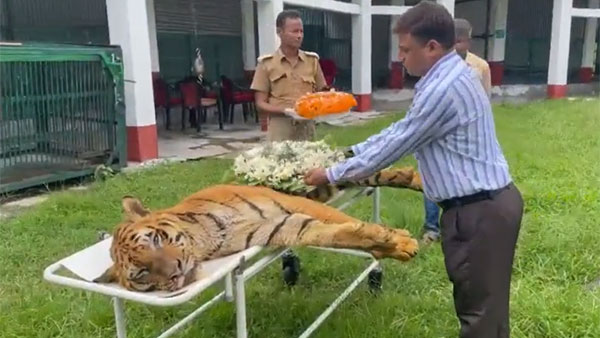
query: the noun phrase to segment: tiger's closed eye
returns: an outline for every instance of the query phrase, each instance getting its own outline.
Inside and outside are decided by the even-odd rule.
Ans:
[[[153,243],[156,249],[161,247],[161,239],[160,235],[156,232],[153,237]]]
[[[139,270],[136,275],[131,279],[135,279],[134,280],[140,279],[149,274],[149,270],[145,268],[140,270]]]

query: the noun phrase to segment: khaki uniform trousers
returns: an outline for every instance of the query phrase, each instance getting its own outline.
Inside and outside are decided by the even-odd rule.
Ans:
[[[289,140],[296,141],[313,141],[315,136],[315,122],[311,120],[303,121],[305,120],[295,120],[287,116],[284,115],[280,116],[270,116],[268,126],[267,139],[269,142],[273,142]]]

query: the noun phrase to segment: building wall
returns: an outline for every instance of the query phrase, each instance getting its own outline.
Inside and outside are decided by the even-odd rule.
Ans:
[[[374,88],[378,88],[387,87],[389,82],[390,44],[390,23],[391,17],[387,15],[383,16],[373,16],[372,23],[372,84]],[[390,0],[372,0],[372,5],[390,5]]]
[[[338,74],[336,78],[336,86],[349,90],[351,86],[352,38],[351,15],[336,13],[296,6],[285,5],[285,8],[298,10],[302,16],[305,34],[303,49],[317,52],[321,58],[330,58],[335,61],[338,69]],[[389,34],[390,16],[375,16],[372,21],[372,79],[373,87],[386,87],[389,74]],[[390,0],[373,0],[372,5],[389,5]],[[341,0],[346,3],[351,0]]]
[[[224,74],[237,80],[241,80],[243,72],[241,42],[241,9],[239,0],[155,0],[160,64],[162,76],[173,81],[189,75],[195,48],[201,48],[206,66],[206,75],[209,80],[216,80],[219,74]],[[0,40],[56,42],[91,44],[109,44],[105,0],[0,0]],[[508,82],[545,82],[549,59],[552,7],[552,0],[509,0],[506,54],[505,59]],[[350,88],[351,60],[351,35],[350,16],[301,8],[305,25],[305,49],[317,51],[321,56],[335,59],[339,67],[338,84]],[[384,86],[388,75],[389,49],[389,16],[375,16],[373,20],[372,43],[372,70],[374,87]],[[485,39],[476,37],[484,34],[487,0],[462,0],[456,4],[456,16],[469,20],[474,28],[473,52],[484,57]],[[569,70],[569,81],[576,80],[581,61],[584,29],[584,19],[576,17],[573,21]],[[373,5],[388,5],[390,0],[373,0]],[[575,6],[585,7],[586,0],[574,0]],[[407,5],[415,5],[420,0],[406,0]]]
[[[505,69],[508,81],[521,83],[526,82],[545,83],[548,71],[551,35],[553,2],[548,0],[509,0],[507,24],[507,31],[505,65]],[[576,81],[581,63],[585,22],[580,18],[573,18],[569,63],[569,81]],[[586,0],[574,0],[574,6],[584,7]]]
[[[336,85],[346,89],[351,87],[351,19],[350,15],[330,12],[308,8],[295,6],[285,5],[284,9],[293,9],[298,10],[301,14],[304,27],[304,40],[302,49],[318,53],[321,58],[333,59],[338,69],[338,74],[336,77]]]
[[[553,0],[509,0],[507,24],[507,33],[505,61],[506,75],[505,79],[510,83],[545,83],[547,76],[549,60],[551,33]],[[481,57],[485,57],[485,31],[487,11],[487,0],[469,0],[457,2],[455,9],[455,17],[467,19],[473,25],[473,36],[472,51]],[[581,64],[584,28],[584,20],[576,17],[573,21],[570,55],[569,60],[569,81],[576,81],[578,70]],[[585,7],[586,0],[574,0],[574,6]]]
[[[599,75],[600,75],[600,23],[598,26],[596,37],[597,44],[596,47],[596,57],[597,55],[596,62],[595,73]]]
[[[107,26],[106,5],[104,0],[0,0],[0,39],[4,40],[52,42],[93,44],[108,44],[109,38]]]
[[[243,77],[241,30],[241,5],[239,0],[154,0],[155,4],[160,67],[162,76],[168,80],[175,81],[189,75],[193,60],[195,56],[195,49],[200,48],[205,65],[205,77],[210,81],[217,81],[219,75],[223,74],[239,82]]]
[[[455,6],[455,18],[462,18],[468,20],[471,24],[473,28],[472,35],[472,46],[471,50],[474,54],[485,58],[486,32],[487,1],[487,0],[473,0],[475,1],[457,2]]]
[[[175,81],[189,75],[196,48],[200,48],[204,57],[207,78],[211,81],[217,80],[219,74],[224,74],[237,80],[243,78],[241,42],[241,8],[239,0],[155,0],[160,67],[162,75],[169,80]],[[0,40],[19,41],[32,41],[87,44],[109,44],[109,36],[105,0],[0,0]]]

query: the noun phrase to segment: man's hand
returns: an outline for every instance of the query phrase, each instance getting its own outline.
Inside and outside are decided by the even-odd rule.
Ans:
[[[268,102],[268,93],[264,92],[256,91],[255,94],[255,102],[257,107],[260,112],[270,114],[284,114],[284,108],[275,105]]]
[[[307,119],[297,114],[297,112],[293,109],[287,108],[282,112],[287,116],[293,118],[291,119],[300,120],[307,120]]]
[[[323,185],[329,183],[329,181],[326,174],[326,170],[323,168],[316,168],[308,171],[304,176],[304,180],[307,185],[317,186],[319,185]]]

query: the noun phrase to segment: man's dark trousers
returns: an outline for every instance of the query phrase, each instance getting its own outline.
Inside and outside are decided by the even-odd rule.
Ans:
[[[442,236],[442,245],[447,273],[454,287],[453,293],[455,309],[461,325],[460,338],[509,338],[509,297],[513,260],[523,212],[523,200],[517,188],[512,183],[494,196],[477,202],[445,208],[441,216]]]

